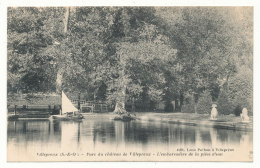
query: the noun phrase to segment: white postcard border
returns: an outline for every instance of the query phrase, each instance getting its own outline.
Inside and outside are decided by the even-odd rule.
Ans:
[[[61,168],[70,167],[75,167],[79,168],[84,167],[122,167],[126,168],[141,167],[176,167],[180,168],[189,167],[212,168],[217,167],[219,168],[224,167],[235,168],[256,167],[260,167],[259,154],[260,138],[259,129],[260,127],[258,117],[259,119],[259,112],[258,102],[260,102],[260,80],[259,76],[260,72],[260,58],[259,45],[260,33],[259,35],[260,27],[260,18],[259,20],[260,12],[260,2],[256,0],[230,0],[226,1],[222,0],[190,0],[160,1],[144,0],[140,1],[134,0],[128,0],[124,1],[120,0],[113,1],[101,0],[90,0],[86,1],[82,0],[76,0],[72,1],[66,0],[55,0],[57,1],[49,0],[5,0],[0,2],[0,10],[1,14],[0,25],[1,30],[0,34],[1,40],[0,49],[1,53],[0,70],[1,77],[0,98],[1,111],[0,124],[0,167],[7,168],[17,167],[22,168],[31,168],[40,167],[38,168],[49,167]],[[254,163],[224,162],[99,162],[101,163],[93,162],[74,162],[52,163],[48,162],[44,163],[40,162],[34,163],[7,163],[6,155],[7,139],[6,134],[7,130],[6,111],[6,100],[7,94],[6,83],[7,79],[6,74],[7,64],[6,66],[7,58],[6,59],[7,49],[6,45],[7,37],[6,27],[7,23],[7,6],[254,6],[254,79]]]

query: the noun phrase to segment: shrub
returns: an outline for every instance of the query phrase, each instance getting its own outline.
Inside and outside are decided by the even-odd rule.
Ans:
[[[211,92],[206,91],[202,93],[199,98],[197,105],[197,112],[200,114],[205,114],[210,113],[212,104],[212,99],[210,93]],[[182,107],[182,112],[185,113],[195,113],[195,103],[191,100],[193,99],[189,97],[189,101],[186,101],[186,105],[185,103]]]
[[[184,102],[183,106],[182,104],[181,112],[186,113],[195,113],[194,108],[194,102],[192,100],[192,95],[188,93],[186,93],[184,97],[185,97]]]
[[[233,109],[234,109],[232,104],[229,99],[229,97],[227,91],[223,90],[222,90],[218,98],[218,103],[217,101],[218,106],[218,108],[217,106],[218,112],[219,114],[223,114],[228,115],[233,113]]]
[[[197,105],[197,112],[201,114],[205,114],[210,113],[212,104],[212,98],[210,92],[206,91],[205,91],[200,95]]]
[[[236,116],[240,116],[240,115],[242,111],[242,109],[240,105],[237,105],[235,109],[234,108],[234,113]]]
[[[242,108],[247,108],[249,115],[252,115],[253,113],[253,79],[252,70],[251,70],[247,68],[242,68],[242,70],[235,76],[230,79],[229,86],[229,99],[233,106],[233,110],[234,109],[238,106],[239,106]]]
[[[190,104],[184,104],[182,107],[181,112],[184,113],[195,113],[194,108],[194,104],[192,103],[188,103]]]
[[[167,112],[173,112],[174,108],[173,110],[173,106],[171,102],[166,102],[165,105],[165,109],[163,109]]]

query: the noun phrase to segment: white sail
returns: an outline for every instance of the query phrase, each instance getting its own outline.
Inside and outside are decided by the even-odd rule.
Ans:
[[[79,110],[73,106],[75,105],[72,104],[72,103],[64,93],[62,90],[62,114],[64,114],[68,112],[75,112]]]

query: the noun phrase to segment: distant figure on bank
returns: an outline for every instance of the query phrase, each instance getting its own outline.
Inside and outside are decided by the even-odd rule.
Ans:
[[[216,108],[218,106],[215,104],[212,105],[211,115],[210,119],[212,120],[216,120],[217,118],[218,112]]]
[[[249,122],[248,110],[245,108],[243,108],[242,113],[240,115],[242,122]]]

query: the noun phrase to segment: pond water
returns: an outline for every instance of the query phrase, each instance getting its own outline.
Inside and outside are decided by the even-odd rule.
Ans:
[[[170,124],[157,121],[155,122],[139,120],[128,122],[114,121],[107,117],[94,117],[87,118],[80,122],[68,121],[60,121],[56,122],[47,120],[28,120],[8,121],[7,143],[8,147],[8,160],[34,160],[35,157],[38,160],[61,160],[54,157],[44,157],[39,155],[49,153],[75,152],[82,157],[77,158],[69,157],[64,157],[64,160],[95,160],[95,156],[89,156],[92,154],[97,156],[97,152],[111,152],[111,155],[117,155],[113,153],[128,152],[146,152],[148,153],[152,151],[152,155],[156,152],[175,152],[179,149],[190,150],[198,150],[198,147],[205,148],[231,148],[237,151],[247,149],[247,153],[252,150],[252,132],[208,128]],[[99,160],[117,160],[117,158],[104,158]],[[138,160],[138,158],[133,158],[129,160]]]

